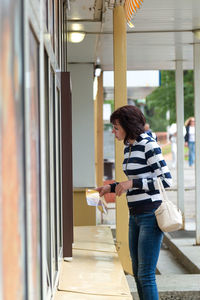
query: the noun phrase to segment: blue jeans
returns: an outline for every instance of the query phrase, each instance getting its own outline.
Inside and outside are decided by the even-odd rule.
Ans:
[[[156,268],[163,236],[163,232],[159,229],[154,212],[135,215],[136,216],[130,215],[129,222],[129,245],[130,253],[132,261],[132,266],[135,279],[140,300],[157,300],[159,299],[155,276]]]
[[[195,158],[195,142],[188,142],[189,152],[189,166],[192,166],[194,164]]]

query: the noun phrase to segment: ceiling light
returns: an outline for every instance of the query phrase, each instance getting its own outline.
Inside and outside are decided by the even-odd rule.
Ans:
[[[83,26],[80,24],[73,23],[70,27],[71,27],[72,31],[78,31],[79,32],[83,30]],[[69,29],[70,31],[70,28]]]
[[[85,32],[68,32],[68,41],[72,43],[78,43],[82,42],[85,37]]]
[[[100,76],[101,72],[101,66],[100,65],[96,65],[95,68],[95,76],[98,77]]]

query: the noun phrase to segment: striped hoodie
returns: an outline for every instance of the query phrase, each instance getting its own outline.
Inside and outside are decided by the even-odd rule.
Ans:
[[[129,208],[132,208],[137,213],[141,213],[146,211],[150,211],[155,208],[159,206],[161,202],[161,198],[160,193],[158,188],[157,177],[160,177],[163,184],[164,188],[170,187],[172,183],[172,177],[161,152],[161,148],[160,147],[155,140],[146,133],[142,133],[136,140],[132,145],[125,146],[124,153],[123,170],[127,177],[133,181],[133,188],[129,189],[126,194]],[[111,184],[111,192],[115,192],[115,188],[118,183],[113,183],[115,184]]]

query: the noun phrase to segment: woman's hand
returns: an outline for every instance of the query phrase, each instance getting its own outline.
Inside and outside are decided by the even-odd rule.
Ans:
[[[115,192],[117,196],[121,196],[121,194],[125,192],[129,189],[132,188],[132,184],[133,184],[132,180],[128,180],[128,181],[121,182],[116,186],[115,191]]]
[[[111,186],[109,185],[104,185],[106,186],[102,186],[95,189],[95,190],[99,192],[100,197],[103,196],[103,195],[111,192]]]

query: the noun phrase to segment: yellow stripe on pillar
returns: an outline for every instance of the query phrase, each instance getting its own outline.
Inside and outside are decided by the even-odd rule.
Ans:
[[[124,12],[124,8],[121,6],[117,6],[114,10],[113,18],[114,42],[114,96],[115,110],[119,107],[127,104],[127,90],[126,77],[127,65],[126,32],[126,20]],[[120,197],[116,197],[116,234],[117,246],[118,254],[124,269],[128,273],[132,273],[131,261],[130,260],[128,242],[128,210],[126,198],[125,193]],[[116,141],[115,146],[115,167],[116,181],[123,181],[127,179],[122,170],[123,155],[123,151],[124,147],[123,143]]]

